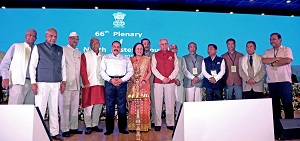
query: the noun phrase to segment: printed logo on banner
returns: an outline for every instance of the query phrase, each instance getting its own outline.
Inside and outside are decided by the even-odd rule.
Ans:
[[[125,24],[124,19],[126,15],[126,14],[121,12],[117,12],[113,14],[115,21],[113,22],[114,28],[125,28]]]

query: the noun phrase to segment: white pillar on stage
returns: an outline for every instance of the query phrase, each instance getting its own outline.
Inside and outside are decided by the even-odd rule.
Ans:
[[[173,141],[274,141],[273,121],[272,110],[272,101],[269,97],[265,99],[237,100],[210,101],[196,102],[184,102],[176,128],[174,132]]]
[[[0,141],[50,141],[50,139],[47,133],[47,129],[45,128],[39,115],[34,105],[0,105]]]

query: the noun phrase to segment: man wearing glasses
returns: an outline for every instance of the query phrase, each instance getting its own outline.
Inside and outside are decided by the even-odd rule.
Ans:
[[[10,92],[8,104],[34,104],[34,95],[31,86],[29,71],[28,67],[30,60],[29,62],[31,55],[31,51],[34,46],[37,46],[33,43],[36,41],[37,37],[36,38],[37,33],[34,29],[30,29],[26,31],[25,38],[25,42],[23,43],[14,43],[9,49],[1,62],[0,70],[3,78],[2,85],[3,88],[8,89],[9,87],[9,94]]]

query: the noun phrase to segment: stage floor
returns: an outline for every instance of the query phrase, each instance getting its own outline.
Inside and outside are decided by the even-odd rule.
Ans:
[[[117,122],[115,122],[115,128],[114,133],[108,136],[106,136],[103,134],[104,132],[92,132],[91,134],[87,135],[83,134],[85,133],[78,135],[71,135],[71,137],[64,137],[64,141],[134,141],[135,139],[135,132],[131,133],[126,135],[119,133],[117,126]],[[142,141],[171,141],[172,139],[172,131],[166,128],[166,124],[164,119],[163,121],[163,124],[161,130],[162,131],[154,131],[154,128],[147,132],[141,132],[141,137]],[[84,123],[83,121],[79,121],[79,130],[83,130],[83,132],[85,128]],[[106,121],[101,121],[99,125],[99,127],[103,128],[105,132],[105,122]],[[295,112],[295,118],[300,118],[300,112],[299,110]],[[296,139],[298,140],[286,140],[289,141],[300,141],[300,139]],[[46,125],[48,125],[48,123],[46,120]]]

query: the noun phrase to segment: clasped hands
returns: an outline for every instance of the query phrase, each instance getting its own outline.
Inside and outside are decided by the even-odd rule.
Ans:
[[[217,82],[214,77],[210,77],[212,78],[209,78],[209,82],[215,84]]]
[[[123,82],[122,79],[118,78],[113,78],[109,81],[115,86],[118,86]]]

